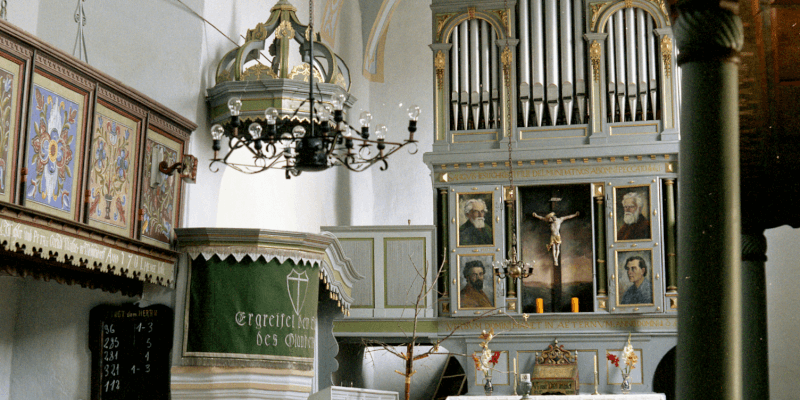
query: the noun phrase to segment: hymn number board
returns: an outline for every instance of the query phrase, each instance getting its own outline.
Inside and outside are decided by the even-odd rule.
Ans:
[[[113,306],[101,305],[92,309],[90,315],[90,348],[92,352],[92,400],[169,399],[169,385],[170,351],[172,346],[173,312],[169,307],[162,305],[140,308],[134,305]]]

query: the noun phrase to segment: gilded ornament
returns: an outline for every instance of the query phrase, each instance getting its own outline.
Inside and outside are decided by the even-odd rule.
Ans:
[[[266,27],[263,23],[259,23],[255,29],[248,30],[246,36],[246,41],[255,40],[265,40],[267,36],[267,31]]]
[[[231,76],[229,71],[225,70],[223,70],[217,75],[216,79],[216,83],[218,84],[224,82],[231,81]]]
[[[512,60],[512,55],[509,46],[505,46],[503,51],[501,55],[501,60],[504,66],[504,68],[508,68]]]
[[[625,0],[625,8],[632,8],[633,6],[633,0]]]
[[[293,68],[289,74],[288,78],[295,80],[308,81],[309,72],[308,71],[308,64],[301,64]],[[318,70],[314,69],[314,79],[319,82],[324,82],[322,77]]]
[[[255,80],[267,79],[267,77],[274,79],[278,78],[277,74],[273,71],[271,67],[261,64],[257,64],[243,71],[241,78],[243,80],[252,80],[247,78],[251,77]]]
[[[594,40],[590,47],[590,57],[593,69],[593,77],[595,82],[600,82],[600,67],[601,51],[601,47],[598,41]]]
[[[476,18],[476,7],[468,7],[468,19],[471,20]]]
[[[283,20],[278,27],[275,34],[276,39],[289,39],[294,38],[295,32],[289,20]]]
[[[346,82],[342,73],[338,72],[333,83],[340,86],[346,90],[349,90],[346,86]]]
[[[599,16],[601,10],[611,2],[603,2],[601,3],[592,3],[591,5],[592,13],[592,17],[591,30],[595,30],[596,26]]]
[[[501,23],[505,29],[507,35],[509,35],[510,34],[508,21],[508,15],[507,10],[501,9],[499,10],[493,10],[493,12],[497,14],[499,19]]]
[[[443,70],[445,67],[445,58],[444,53],[440,50],[439,50],[436,55],[435,60],[435,66],[437,70]]]
[[[446,21],[454,14],[439,14],[436,16],[437,30],[437,37],[441,42],[441,37],[442,31],[446,23]]]
[[[670,79],[671,73],[671,56],[673,47],[671,38],[668,36],[664,36],[661,41],[661,51],[664,64],[664,70],[666,78]]]
[[[650,1],[657,5],[658,5],[660,9],[665,16],[669,16],[668,15],[666,7],[664,0],[652,0]],[[669,19],[666,20],[669,21]]]

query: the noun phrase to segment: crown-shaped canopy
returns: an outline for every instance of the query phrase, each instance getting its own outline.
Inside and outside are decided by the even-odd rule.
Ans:
[[[286,79],[308,82],[308,52],[310,37],[313,37],[314,82],[334,84],[349,92],[350,83],[349,71],[342,59],[331,50],[329,46],[321,42],[318,34],[312,32],[308,25],[300,24],[296,14],[297,9],[286,0],[280,0],[271,10],[270,19],[247,31],[245,44],[227,53],[218,64],[216,76],[216,84],[231,81]]]

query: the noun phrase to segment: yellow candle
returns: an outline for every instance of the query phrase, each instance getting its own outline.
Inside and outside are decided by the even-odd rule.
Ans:
[[[575,313],[579,312],[579,301],[577,297],[572,297],[571,302],[571,308],[573,313]]]
[[[543,299],[541,298],[537,298],[536,301],[536,313],[543,313]]]

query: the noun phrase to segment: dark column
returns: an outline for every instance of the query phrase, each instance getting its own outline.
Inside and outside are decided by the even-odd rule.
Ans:
[[[607,296],[607,273],[606,256],[607,252],[606,245],[605,209],[603,193],[595,197],[596,202],[595,211],[596,239],[596,274],[597,287],[596,294],[603,297]]]
[[[665,236],[666,264],[666,271],[667,293],[677,293],[677,273],[676,250],[676,237],[675,233],[676,225],[675,207],[674,184],[674,179],[668,179],[664,180],[665,196],[664,228]]]
[[[678,63],[682,69],[681,139],[680,145],[679,204],[678,283],[682,297],[678,313],[677,380],[677,398],[682,400],[703,399],[744,399],[744,380],[743,340],[741,236],[739,177],[738,71],[737,56],[743,42],[743,27],[735,11],[736,2],[679,1],[674,27],[675,36],[680,53]],[[764,368],[747,360],[747,367]]]
[[[743,309],[742,313],[743,329],[743,348],[744,372],[743,383],[745,381],[743,399],[769,399],[769,388],[767,326],[767,301],[765,268],[767,244],[763,231],[758,232],[742,234],[742,277],[743,286],[742,291]]]
[[[438,229],[439,233],[438,263],[437,268],[442,267],[442,273],[438,280],[439,293],[441,293],[441,297],[449,297],[449,274],[448,255],[449,233],[448,216],[449,214],[447,188],[439,189],[439,200]]]

